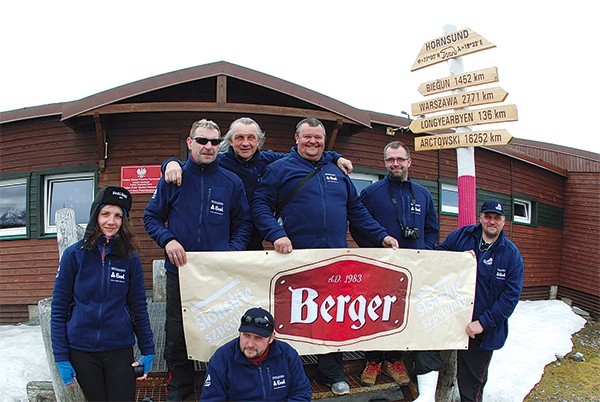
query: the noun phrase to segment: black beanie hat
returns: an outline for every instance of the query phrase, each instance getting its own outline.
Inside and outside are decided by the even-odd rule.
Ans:
[[[84,237],[87,240],[91,234],[96,224],[99,212],[102,206],[109,204],[118,206],[122,208],[125,216],[128,216],[132,203],[131,193],[126,189],[122,187],[111,185],[107,185],[100,189],[93,201],[90,210],[90,217]]]

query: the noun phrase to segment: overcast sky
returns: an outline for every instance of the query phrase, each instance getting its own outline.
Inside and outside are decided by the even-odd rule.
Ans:
[[[475,126],[474,130],[504,128],[514,137],[554,143],[600,153],[599,130],[592,117],[598,113],[595,97],[600,88],[597,75],[597,47],[591,38],[598,38],[596,11],[588,0],[534,2],[510,0],[501,2],[473,1],[398,1],[311,0],[293,1],[136,1],[39,1],[3,1],[0,7],[1,22],[0,111],[80,99],[111,88],[163,73],[223,60],[275,76],[321,93],[358,108],[397,115],[411,111],[411,104],[447,93],[424,97],[416,90],[421,83],[450,75],[446,62],[412,72],[410,70],[423,44],[444,34],[444,25],[453,25],[458,29],[470,28],[497,47],[462,57],[465,72],[491,67],[498,67],[499,82],[485,87],[500,86],[510,94],[501,105],[516,104],[519,121]]]

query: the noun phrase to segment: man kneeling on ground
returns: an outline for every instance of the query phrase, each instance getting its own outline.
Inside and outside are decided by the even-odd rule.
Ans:
[[[209,362],[201,394],[201,401],[218,401],[233,400],[256,401],[311,401],[311,388],[300,358],[296,350],[286,343],[275,339],[273,316],[267,310],[257,307],[249,309],[242,317],[239,329],[240,336],[217,349]]]

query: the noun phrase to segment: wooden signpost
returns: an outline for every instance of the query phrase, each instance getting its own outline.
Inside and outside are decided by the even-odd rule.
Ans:
[[[486,104],[503,102],[509,94],[500,87],[495,87],[479,90],[459,93],[448,96],[426,100],[411,105],[411,111],[413,116],[422,115],[428,113],[432,113],[452,109],[461,108]]]
[[[422,83],[417,90],[424,96],[426,96],[442,92],[463,88],[471,86],[475,86],[494,82],[498,82],[498,72],[496,66],[484,69],[446,77],[428,82]]]
[[[452,32],[427,42],[423,46],[411,69],[413,71],[454,58],[457,58],[469,54],[495,47],[494,45],[472,30],[467,28],[460,31]]]
[[[410,130],[414,133],[420,133],[458,127],[464,127],[474,125],[512,121],[518,120],[516,105],[501,106],[486,108],[466,110],[461,110],[454,113],[413,120],[409,126]]]
[[[500,130],[476,131],[468,131],[446,134],[442,134],[431,136],[422,136],[415,139],[415,151],[435,150],[474,146],[506,145],[511,141],[512,137],[507,130],[499,129]]]

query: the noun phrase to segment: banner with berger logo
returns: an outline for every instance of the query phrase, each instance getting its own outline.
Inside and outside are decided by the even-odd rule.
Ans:
[[[185,334],[188,353],[192,360],[207,361],[217,348],[237,336],[241,317],[249,307],[260,306],[272,312],[275,322],[276,337],[293,345],[300,354],[321,354],[336,351],[466,349],[469,342],[464,329],[471,319],[475,289],[476,261],[469,253],[425,250],[352,248],[295,250],[290,254],[281,254],[272,250],[231,252],[187,252],[188,262],[179,272]]]

